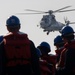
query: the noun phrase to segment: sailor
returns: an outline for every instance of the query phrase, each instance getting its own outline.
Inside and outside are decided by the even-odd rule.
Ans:
[[[55,69],[56,59],[56,55],[50,54],[48,54],[52,51],[51,50],[49,43],[48,43],[44,41],[42,42],[41,43],[37,48],[39,48],[40,49],[42,54],[41,58],[47,61],[50,65],[50,70],[52,71],[52,75],[56,74],[55,73]]]
[[[58,74],[56,75],[75,75],[75,45],[74,32],[73,28],[70,26],[67,26],[63,27],[61,31],[61,35],[65,43],[65,47],[64,45],[65,50],[63,50],[63,52],[61,54],[61,61],[64,61],[62,60],[63,56],[62,58],[63,54],[65,58],[64,65],[64,67],[62,68],[60,67],[58,71]]]
[[[36,48],[37,54],[39,58],[40,69],[41,71],[41,75],[52,75],[52,72],[49,68],[50,64],[45,60],[41,58],[42,54],[40,50],[41,49]]]
[[[54,41],[54,45],[56,48],[55,52],[57,56],[57,58],[56,69],[59,65],[59,61],[62,50],[63,52],[64,46],[64,42],[61,36],[59,35],[55,37]],[[62,66],[61,64],[60,66]]]
[[[23,32],[20,31],[21,25],[20,21],[18,17],[14,15],[10,16],[6,21],[6,26],[9,33],[4,36],[3,39],[3,44],[4,48],[1,50],[3,51],[2,54],[3,55],[2,62],[3,67],[2,70],[2,75],[7,75],[5,74],[10,75],[40,75],[40,74],[39,59],[37,55],[35,46],[33,42],[29,39],[27,34]]]

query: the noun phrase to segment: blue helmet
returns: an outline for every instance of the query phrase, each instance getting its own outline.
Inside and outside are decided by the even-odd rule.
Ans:
[[[74,33],[74,31],[72,27],[68,26],[64,26],[61,30],[61,33],[63,37],[64,35]]]
[[[42,54],[39,48],[36,48],[37,55],[39,58]]]
[[[42,46],[46,47],[51,50],[50,46],[47,42],[43,42],[39,45]]]
[[[0,45],[3,41],[3,36],[0,36]]]
[[[63,42],[62,38],[59,34],[54,40],[54,45],[58,44]]]
[[[8,26],[13,26],[20,25],[20,21],[19,18],[13,15],[7,19],[6,24]]]

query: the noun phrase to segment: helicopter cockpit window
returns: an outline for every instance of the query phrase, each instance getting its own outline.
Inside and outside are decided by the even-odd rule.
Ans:
[[[46,22],[44,23],[49,23],[49,16],[43,16],[42,21]]]

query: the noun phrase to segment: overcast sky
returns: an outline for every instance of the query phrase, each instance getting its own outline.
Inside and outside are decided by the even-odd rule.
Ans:
[[[24,10],[27,9],[36,10],[43,11],[56,10],[62,8],[66,6],[73,6],[71,7],[66,9],[66,10],[69,9],[75,9],[75,0],[0,0],[0,35],[3,35],[7,33],[6,27],[5,24],[6,26],[6,21],[9,16],[14,15],[18,16],[20,19],[21,23],[21,27],[20,31],[27,33],[29,38],[34,42],[36,47],[43,41],[45,41],[49,43],[51,47],[52,53],[54,53],[55,49],[54,44],[53,46],[54,39],[57,35],[61,35],[60,34],[59,32],[52,32],[48,35],[47,36],[45,32],[43,32],[43,30],[39,27],[36,26],[39,24],[39,23],[43,15],[44,14],[30,15],[18,15],[15,13],[23,13],[28,12]],[[54,14],[57,21],[64,23],[64,17],[65,17],[69,18],[67,19],[73,22],[75,22],[75,11],[70,11],[72,12],[57,13]],[[72,26],[75,30],[75,25],[69,25]]]

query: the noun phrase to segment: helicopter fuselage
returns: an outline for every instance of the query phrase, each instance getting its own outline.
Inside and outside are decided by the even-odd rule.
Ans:
[[[66,26],[64,24],[57,21],[56,20],[54,15],[47,15],[43,16],[43,17],[40,23],[40,27],[45,30],[42,31],[46,32],[47,30],[48,33],[52,31],[60,31],[61,30],[63,26]]]
[[[47,31],[60,31],[61,30],[64,25],[65,27],[65,25],[59,22],[56,22],[56,23],[44,28],[43,29]]]

